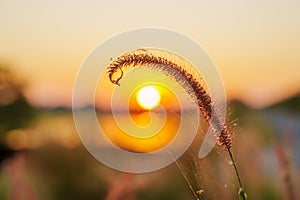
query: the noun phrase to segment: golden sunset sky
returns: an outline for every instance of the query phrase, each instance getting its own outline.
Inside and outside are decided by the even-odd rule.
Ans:
[[[156,27],[177,31],[191,38],[203,47],[208,53],[218,68],[223,78],[227,95],[229,99],[237,98],[255,107],[260,107],[274,103],[300,91],[300,0],[264,0],[242,1],[234,0],[222,1],[218,0],[204,1],[195,0],[179,1],[169,0],[161,1],[157,0],[149,1],[136,0],[118,1],[69,1],[47,0],[43,1],[31,0],[24,1],[8,0],[1,0],[0,5],[0,64],[7,65],[22,76],[27,82],[25,93],[30,102],[38,106],[70,106],[72,99],[72,90],[76,75],[82,63],[92,50],[104,41],[117,34],[129,30],[146,27]]]

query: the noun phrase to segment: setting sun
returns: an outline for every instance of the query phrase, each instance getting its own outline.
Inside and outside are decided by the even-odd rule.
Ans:
[[[142,88],[138,91],[137,97],[137,101],[139,105],[140,106],[145,109],[149,110],[157,106],[160,102],[161,98],[160,94],[157,89],[152,86],[146,86]]]

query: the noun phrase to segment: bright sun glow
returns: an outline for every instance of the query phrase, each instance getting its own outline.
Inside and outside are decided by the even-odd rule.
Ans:
[[[161,97],[157,89],[151,86],[146,86],[142,88],[138,91],[137,97],[137,101],[140,106],[145,109],[149,110],[155,107],[160,103]]]

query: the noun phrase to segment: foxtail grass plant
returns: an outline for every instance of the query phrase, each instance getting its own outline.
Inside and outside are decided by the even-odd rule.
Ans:
[[[141,49],[136,51],[125,54],[112,61],[108,68],[108,74],[110,81],[114,84],[118,85],[124,74],[125,70],[136,67],[140,67],[144,65],[157,69],[179,82],[189,95],[193,96],[198,107],[205,121],[211,124],[213,132],[217,138],[217,144],[225,150],[229,155],[237,180],[239,187],[238,195],[241,200],[246,200],[247,196],[242,183],[234,157],[231,150],[233,139],[228,127],[228,123],[223,123],[219,116],[218,111],[213,104],[212,99],[208,92],[208,91],[203,82],[201,82],[202,78],[196,77],[200,75],[191,73],[190,70],[187,70],[182,66],[180,61],[168,58],[152,51],[147,49]],[[194,192],[197,193],[200,191]]]

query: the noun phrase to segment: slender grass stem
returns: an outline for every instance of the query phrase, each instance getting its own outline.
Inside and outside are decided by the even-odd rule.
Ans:
[[[175,162],[177,166],[179,169],[179,170],[183,176],[185,180],[188,184],[188,185],[191,190],[193,194],[196,198],[196,200],[200,200],[200,199],[197,193],[197,189],[193,187],[188,177],[184,172],[184,170],[181,166],[180,162],[177,160],[175,160]]]
[[[233,156],[231,151],[229,147],[226,147],[230,157],[232,164],[234,168],[235,173],[237,177],[240,189],[239,190],[238,195],[239,193],[239,198],[242,200],[247,200],[247,195],[244,190],[242,183],[237,167]]]

